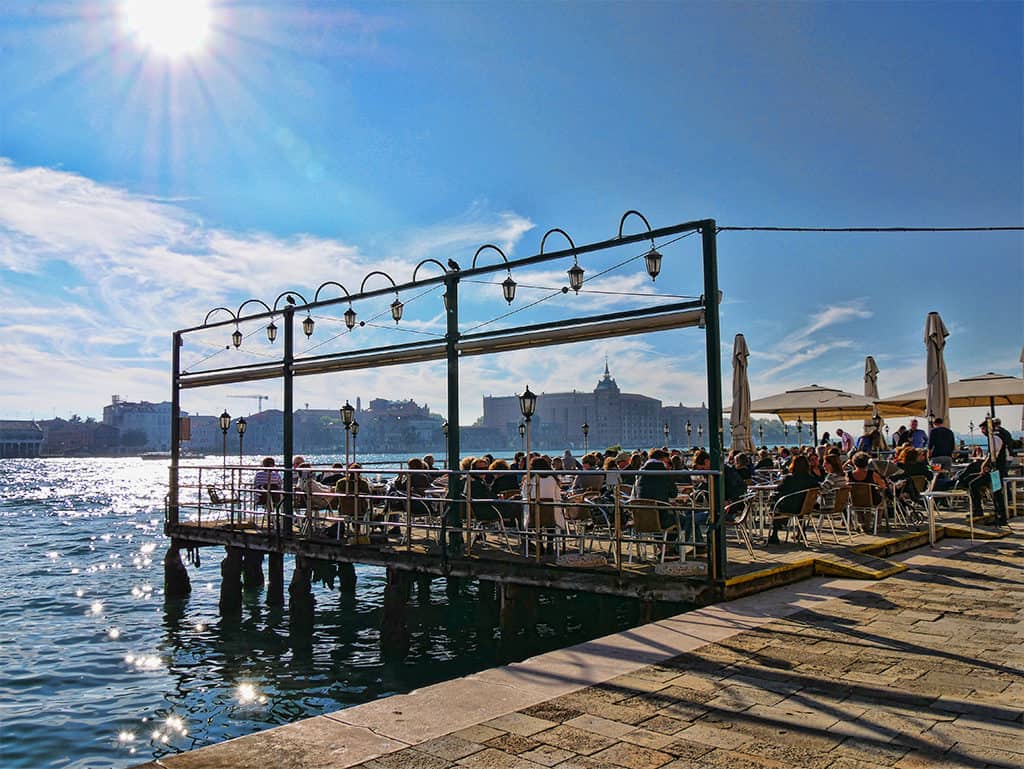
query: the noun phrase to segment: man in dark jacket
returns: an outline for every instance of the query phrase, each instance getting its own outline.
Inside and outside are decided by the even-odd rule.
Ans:
[[[634,486],[632,497],[636,499],[650,499],[668,503],[672,502],[678,494],[673,474],[669,472],[671,468],[668,452],[656,448],[651,454],[647,462],[641,468],[641,472]],[[663,529],[675,524],[675,513],[664,509],[659,511],[659,518]]]

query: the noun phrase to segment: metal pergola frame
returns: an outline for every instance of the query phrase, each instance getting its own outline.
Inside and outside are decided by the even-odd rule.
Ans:
[[[331,280],[321,286],[338,285],[346,296],[319,300],[319,288],[313,302],[307,302],[298,291],[283,292],[271,307],[260,300],[246,300],[236,314],[222,307],[232,318],[210,322],[211,310],[203,324],[175,331],[172,336],[172,398],[170,488],[168,503],[168,526],[179,524],[178,476],[180,463],[180,390],[226,384],[279,378],[283,379],[283,487],[292,487],[294,377],[442,359],[447,361],[448,457],[461,457],[459,423],[459,357],[695,326],[705,330],[709,425],[708,444],[712,469],[722,471],[722,397],[718,270],[717,265],[717,227],[714,219],[695,220],[623,237],[622,225],[631,213],[648,222],[638,211],[624,213],[617,238],[577,246],[561,229],[549,230],[542,239],[540,254],[509,261],[496,246],[480,246],[469,269],[447,269],[433,258],[421,261],[409,282],[366,291],[364,280],[359,293],[353,294]],[[699,232],[702,238],[703,294],[699,300],[669,303],[656,307],[581,317],[470,334],[460,334],[458,308],[459,282],[483,275],[534,265],[647,241],[654,247],[655,239]],[[295,312],[301,313],[439,284],[445,285],[446,333],[436,339],[296,358],[294,350]],[[271,319],[283,318],[283,356],[272,362],[188,371],[181,370],[180,352],[185,335],[240,323]],[[722,589],[726,578],[726,550],[724,516],[724,490],[721,483],[713,483],[708,577]],[[571,247],[544,254],[543,243],[552,232],[564,234]],[[476,256],[489,247],[503,256],[500,263],[476,266]],[[418,269],[428,262],[438,265],[445,274],[416,280]],[[251,302],[264,306],[265,311],[241,317],[241,309]],[[290,521],[292,497],[286,494],[284,515]],[[278,308],[278,302],[286,296],[289,302]],[[303,303],[293,303],[296,295]]]

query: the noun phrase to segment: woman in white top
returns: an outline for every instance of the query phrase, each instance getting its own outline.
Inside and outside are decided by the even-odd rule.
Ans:
[[[529,475],[524,477],[521,487],[521,494],[524,500],[534,502],[541,500],[561,501],[561,488],[557,478],[553,472],[550,461],[545,456],[538,456],[531,459]],[[554,517],[556,525],[564,530],[565,524],[562,505],[554,506]],[[528,504],[524,504],[523,516],[524,528],[529,527],[530,520]],[[529,478],[529,488],[526,482]]]

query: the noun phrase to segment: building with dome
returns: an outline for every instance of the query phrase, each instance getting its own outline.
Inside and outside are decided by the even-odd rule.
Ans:
[[[664,406],[660,400],[646,395],[622,392],[611,374],[606,360],[603,375],[592,392],[576,391],[538,394],[536,412],[531,425],[531,438],[534,445],[549,448],[564,446],[579,449],[583,447],[582,424],[589,424],[589,446],[596,449],[618,444],[629,448],[665,445],[664,425],[670,424],[669,443],[674,446],[685,446],[687,442],[683,426],[688,418],[693,428],[692,440],[697,441],[696,428],[698,424],[707,425],[707,412],[704,407]],[[517,396],[484,396],[483,401],[483,416],[479,424],[508,436],[514,446],[518,441],[518,425],[522,418]]]

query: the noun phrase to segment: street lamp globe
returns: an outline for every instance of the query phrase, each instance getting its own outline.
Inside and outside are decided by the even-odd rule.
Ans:
[[[304,333],[307,337],[311,337],[314,331],[315,322],[313,318],[308,314],[306,318],[302,322],[302,328]]]
[[[583,284],[584,274],[584,270],[580,267],[578,263],[574,262],[574,265],[567,271],[568,275],[570,287],[577,295]]]
[[[346,399],[345,405],[340,408],[341,419],[347,430],[350,428],[353,421],[355,409]]]
[[[266,328],[267,338],[270,343],[274,343],[277,337],[277,327],[272,320]]]
[[[235,348],[239,348],[241,344],[243,339],[243,335],[241,331],[237,327],[231,336],[232,343]]]
[[[505,301],[510,304],[514,301],[517,285],[510,272],[502,284],[502,290]]]
[[[247,427],[247,420],[243,417],[239,417],[236,424],[239,437],[245,434]]]
[[[356,324],[357,315],[353,308],[350,306],[344,314],[344,322],[349,331],[353,330]]]
[[[525,420],[529,421],[535,413],[537,397],[527,386],[525,390],[519,397],[521,412]]]
[[[662,256],[653,246],[650,251],[644,257],[646,269],[653,282],[660,272],[662,260]]]
[[[219,418],[219,424],[220,428],[225,435],[230,428],[231,424],[231,417],[229,413],[225,410]]]

